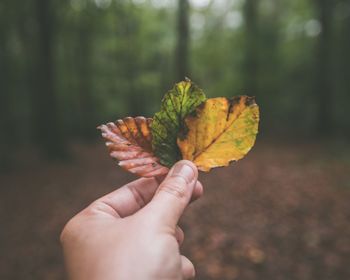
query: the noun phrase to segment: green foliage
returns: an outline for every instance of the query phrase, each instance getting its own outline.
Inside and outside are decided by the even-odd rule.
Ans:
[[[153,121],[151,127],[153,138],[152,142],[154,153],[160,160],[163,165],[170,167],[177,161],[181,159],[181,154],[177,145],[177,139],[179,131],[184,129],[184,120],[186,116],[194,111],[198,105],[205,101],[206,97],[202,90],[188,79],[187,80],[177,83],[170,91],[166,93],[162,101],[161,110],[154,115]]]
[[[188,11],[189,23],[189,36],[185,36],[187,25],[179,25],[179,21],[187,21],[186,17],[177,17],[177,7],[168,1],[102,0],[35,0],[31,1],[5,0],[0,3],[0,117],[1,126],[8,136],[1,138],[2,147],[11,146],[14,138],[18,146],[30,142],[42,146],[38,140],[42,135],[43,127],[48,127],[53,136],[60,130],[60,137],[47,138],[48,145],[65,138],[89,139],[96,135],[95,128],[99,123],[127,115],[152,115],[157,109],[157,101],[176,79],[179,66],[188,64],[188,74],[204,88],[208,96],[230,96],[244,94],[255,96],[262,109],[263,115],[262,130],[274,133],[279,130],[291,133],[299,132],[311,134],[320,128],[320,119],[325,118],[334,133],[348,130],[350,122],[345,104],[349,102],[350,83],[348,77],[350,70],[349,40],[350,28],[349,2],[344,0],[333,1],[273,0],[251,1],[209,1],[207,5],[192,5]],[[187,61],[179,61],[177,48],[184,45]],[[46,16],[40,16],[41,4],[48,2]],[[326,21],[322,22],[322,11],[326,11]],[[331,9],[321,8],[324,3],[331,5]],[[50,73],[50,82],[41,73]],[[326,55],[320,55],[321,48],[326,50]]]

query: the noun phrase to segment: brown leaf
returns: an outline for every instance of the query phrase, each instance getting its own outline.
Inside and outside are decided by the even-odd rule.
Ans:
[[[121,167],[130,172],[142,177],[153,177],[163,175],[168,173],[168,168],[160,164],[158,158],[153,154],[151,142],[152,142],[152,137],[150,129],[150,125],[153,120],[149,118],[139,117],[134,118],[128,117],[123,119],[118,120],[114,123],[110,122],[97,128],[101,130],[102,134],[106,141],[106,145],[109,150],[110,156],[118,160]]]

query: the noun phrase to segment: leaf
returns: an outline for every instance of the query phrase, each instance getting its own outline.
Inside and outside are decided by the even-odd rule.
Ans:
[[[175,84],[174,88],[166,93],[162,101],[160,112],[155,114],[151,127],[153,138],[152,144],[155,155],[159,158],[162,164],[168,167],[172,166],[177,161],[181,159],[181,154],[177,145],[177,137],[180,130],[185,130],[184,123],[184,118],[195,110],[196,107],[206,100],[205,95],[202,90],[188,79],[187,80]]]
[[[197,108],[195,113],[189,116],[184,120],[188,129],[178,138],[177,142],[182,154],[182,158],[190,160],[194,162],[201,171],[209,171],[212,167],[227,166],[230,161],[236,161],[244,157],[253,146],[258,131],[259,115],[259,109],[253,97],[240,96],[232,99],[222,98],[215,98],[209,99]]]
[[[143,177],[152,177],[162,175],[168,173],[168,168],[161,165],[158,158],[153,155],[151,141],[152,143],[152,138],[150,128],[151,119],[147,119],[143,117],[138,117],[134,118],[128,117],[121,120],[117,120],[115,123],[110,122],[97,128],[101,130],[102,134],[106,141],[106,145],[109,150],[110,156],[118,160],[121,167],[130,172]]]

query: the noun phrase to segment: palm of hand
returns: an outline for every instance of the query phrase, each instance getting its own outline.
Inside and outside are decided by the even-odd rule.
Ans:
[[[62,233],[61,238],[64,249],[67,268],[71,279],[75,280],[86,279],[92,280],[97,279],[109,280],[122,279],[175,279],[188,279],[194,277],[194,268],[192,263],[185,257],[180,254],[179,246],[183,243],[184,234],[177,224],[180,217],[191,198],[196,199],[202,194],[203,188],[197,180],[197,171],[192,164],[185,162],[187,167],[192,170],[182,168],[185,163],[181,163],[181,168],[173,168],[165,180],[159,185],[156,179],[139,179],[97,200],[73,218],[66,226]],[[192,178],[188,179],[192,173]]]

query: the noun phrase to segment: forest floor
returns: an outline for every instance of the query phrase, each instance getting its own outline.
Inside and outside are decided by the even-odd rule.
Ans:
[[[187,209],[181,223],[186,235],[182,251],[195,263],[197,270],[197,279],[288,280],[350,280],[350,152],[340,148],[332,149],[326,144],[302,143],[296,144],[258,142],[251,153],[243,160],[227,168],[221,168],[199,176],[205,187],[205,195]],[[118,168],[108,157],[103,144],[97,145],[74,145],[74,161],[67,163],[44,163],[37,160],[28,160],[18,171],[0,175],[0,280],[46,280],[65,279],[63,264],[59,241],[59,234],[66,221],[90,202],[131,180],[132,176]]]

